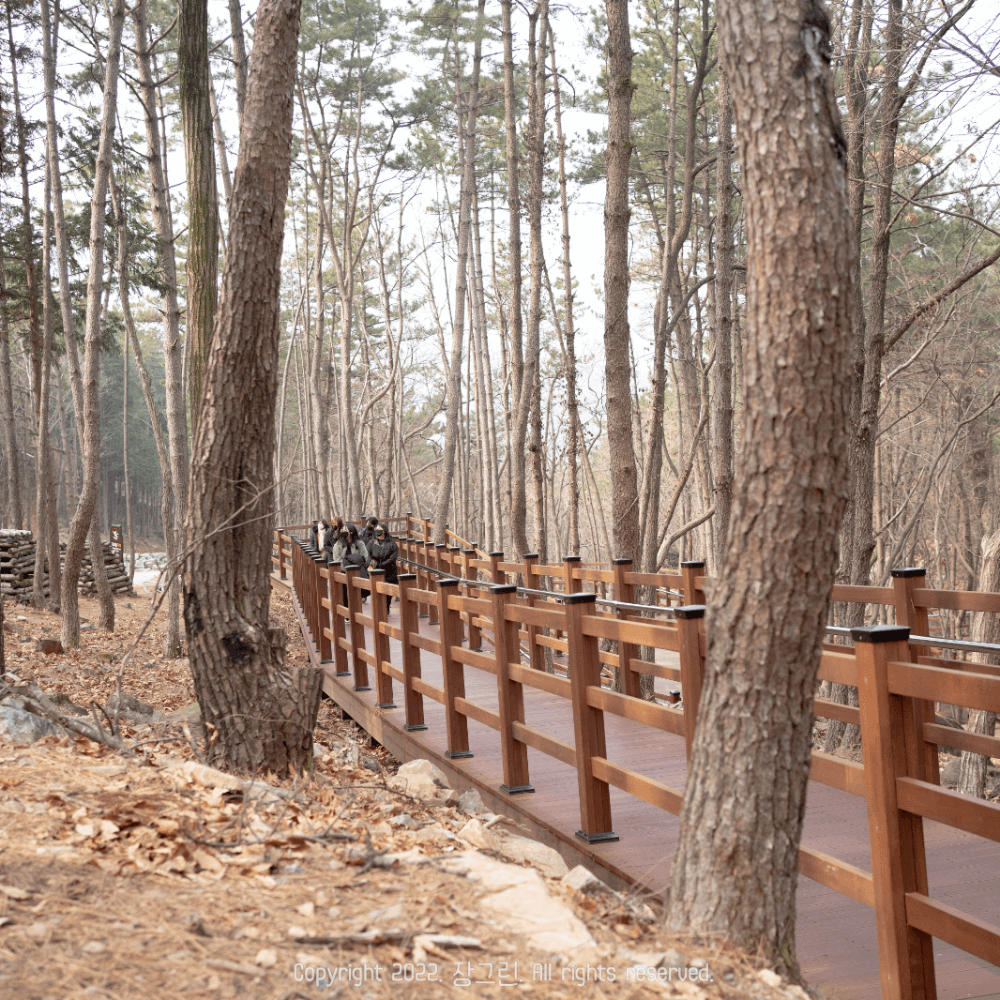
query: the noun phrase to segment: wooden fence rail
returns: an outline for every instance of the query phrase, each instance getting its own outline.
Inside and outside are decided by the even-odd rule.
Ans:
[[[684,563],[681,574],[634,574],[625,559],[606,570],[582,565],[577,558],[542,566],[531,554],[518,563],[503,562],[503,553],[486,553],[448,530],[449,545],[432,544],[432,524],[409,515],[387,522],[399,530],[400,560],[414,570],[389,585],[376,570],[367,581],[327,563],[292,531],[308,532],[307,525],[275,531],[274,563],[279,580],[291,575],[312,655],[346,677],[350,653],[356,691],[369,690],[372,669],[379,708],[396,707],[394,683],[401,685],[406,731],[425,729],[423,698],[431,698],[445,708],[448,757],[470,757],[469,718],[496,731],[502,753],[504,795],[531,793],[528,747],[575,767],[578,783],[581,839],[594,844],[616,839],[608,789],[613,786],[677,816],[684,792],[647,777],[625,762],[608,759],[603,727],[606,712],[683,737],[690,756],[697,720],[706,651],[703,562]],[[935,723],[935,702],[1000,712],[1000,669],[927,654],[909,636],[928,635],[928,609],[947,608],[1000,613],[1000,595],[927,589],[924,570],[909,567],[892,572],[893,587],[834,587],[834,599],[889,606],[896,624],[852,629],[853,646],[825,646],[818,678],[858,688],[859,708],[815,698],[815,715],[860,725],[865,765],[814,751],[810,779],[866,799],[872,866],[871,873],[807,847],[800,850],[800,873],[876,910],[882,995],[887,1000],[930,1000],[936,996],[932,937],[936,937],[1000,966],[1000,929],[932,899],[927,882],[923,821],[929,819],[1000,842],[1000,806],[940,788],[936,749],[941,743],[1000,757],[1000,738],[963,733]],[[572,744],[525,723],[524,686],[564,698],[573,722]],[[653,588],[674,612],[670,621],[596,603],[610,589],[616,600],[631,605],[637,588]],[[678,709],[637,697],[642,672],[680,682],[684,699]],[[480,670],[496,676],[497,710],[472,702],[466,696],[465,669]],[[421,677],[420,650],[441,657],[443,684],[439,688]],[[677,652],[679,669],[639,657],[643,648]],[[545,648],[567,656],[567,676],[545,671]],[[621,692],[611,690],[601,679],[604,665],[621,668]],[[389,623],[383,596],[399,600],[399,626]],[[438,639],[418,632],[420,615],[439,625]],[[548,580],[547,593],[519,594],[518,577],[529,591]],[[401,663],[390,662],[390,637],[400,642]],[[601,639],[616,643],[617,653],[600,650]],[[361,600],[370,591],[372,600],[367,612]],[[491,649],[484,648],[482,634],[492,637]]]

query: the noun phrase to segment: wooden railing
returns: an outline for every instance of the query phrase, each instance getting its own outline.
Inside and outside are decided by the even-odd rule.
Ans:
[[[368,667],[372,668],[379,707],[395,707],[393,681],[401,684],[406,730],[425,729],[423,698],[431,698],[444,707],[448,757],[469,756],[468,719],[496,730],[502,752],[504,793],[532,792],[527,750],[533,748],[576,768],[579,792],[580,838],[592,844],[615,839],[608,789],[613,786],[677,816],[684,790],[670,787],[607,757],[604,722],[606,712],[683,737],[691,755],[706,652],[703,563],[684,563],[680,574],[632,572],[629,560],[617,560],[609,570],[582,565],[576,556],[542,566],[533,555],[508,563],[500,552],[486,553],[449,531],[449,544],[433,544],[431,523],[408,516],[384,522],[396,530],[402,566],[415,569],[390,585],[374,570],[368,582],[325,562],[288,528],[275,531],[276,574],[284,580],[289,568],[310,643],[319,660],[346,677],[350,652],[355,692],[370,690]],[[928,635],[928,610],[942,608],[1000,613],[1000,595],[926,589],[923,569],[894,570],[892,587],[834,587],[833,599],[891,606],[896,625],[852,629],[853,646],[824,646],[818,678],[858,687],[860,708],[814,699],[815,715],[860,725],[865,765],[814,751],[810,779],[866,799],[873,872],[868,872],[810,848],[800,848],[799,872],[876,910],[882,997],[929,1000],[935,993],[932,935],[1000,966],[1000,929],[932,899],[928,892],[922,822],[924,817],[1000,842],[1000,806],[939,788],[936,747],[942,744],[1000,757],[1000,738],[965,733],[934,723],[935,702],[1000,712],[1000,668],[924,654],[928,645],[908,639]],[[525,723],[524,686],[565,698],[574,723],[574,743],[563,741]],[[644,673],[680,683],[684,695],[680,709],[639,699],[639,676]],[[496,711],[466,698],[466,667],[495,675],[498,695]],[[677,602],[670,621],[641,616],[631,604],[636,587],[656,588],[662,599]],[[442,687],[434,686],[421,676],[420,649],[441,657]],[[677,652],[679,668],[639,658],[642,647]],[[567,676],[544,671],[545,647],[568,657]],[[603,665],[622,668],[621,694],[601,681]],[[399,601],[399,626],[388,623],[384,602],[374,595],[390,595]],[[439,625],[437,639],[418,632],[419,616]],[[400,641],[401,664],[390,661],[389,638]],[[373,592],[369,613],[362,610],[361,593]],[[601,639],[616,643],[617,653],[600,650]],[[615,599],[598,607],[598,588]],[[492,650],[483,649],[482,633],[492,636]],[[365,648],[368,628],[375,648]]]

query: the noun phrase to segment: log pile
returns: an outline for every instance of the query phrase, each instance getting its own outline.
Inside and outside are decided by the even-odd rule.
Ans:
[[[109,542],[102,542],[103,557],[109,584],[113,592],[135,596],[123,563],[120,558],[118,549]],[[82,563],[79,584],[79,593],[86,595],[92,595],[96,593],[92,563],[89,546],[85,550]]]
[[[29,596],[32,589],[36,547],[31,531],[16,529],[0,529],[0,592],[17,598]]]
[[[36,546],[31,530],[0,529],[0,593],[18,598],[28,599],[32,591]],[[117,548],[109,542],[103,542],[102,546],[104,562],[110,586],[113,592],[135,596]],[[96,591],[89,546],[84,550],[79,583],[79,593],[92,596]],[[46,563],[46,578],[44,582],[44,592],[48,597],[48,576]],[[61,543],[61,563],[65,557],[65,543]]]

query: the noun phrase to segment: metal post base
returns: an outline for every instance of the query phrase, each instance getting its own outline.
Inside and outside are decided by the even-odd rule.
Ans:
[[[404,731],[410,732],[427,730],[427,724],[417,724],[415,725],[404,725],[403,727]]]
[[[508,786],[502,783],[499,787],[502,792],[511,795],[526,793],[534,793],[535,791],[534,787],[530,784],[514,786]]]
[[[394,709],[397,707],[394,703],[390,702],[388,703],[377,703],[376,707],[380,709]]]
[[[588,834],[578,830],[575,835],[589,844],[618,841],[621,838],[615,833],[610,831],[592,834]]]
[[[359,686],[355,685],[353,690],[357,692],[361,692],[370,691],[371,689],[370,685],[363,686]]]
[[[471,751],[465,750],[467,751],[446,751],[444,755],[450,759],[461,759],[474,757],[474,755]]]

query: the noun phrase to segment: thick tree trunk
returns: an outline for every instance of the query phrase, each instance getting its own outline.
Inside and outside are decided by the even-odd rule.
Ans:
[[[605,312],[604,331],[607,408],[607,429],[612,481],[612,537],[614,558],[630,558],[638,568],[641,546],[636,455],[634,451],[631,382],[632,371],[628,311],[629,281],[629,168],[632,150],[630,135],[630,106],[634,86],[631,76],[632,59],[627,0],[607,0],[608,44],[608,143],[606,156],[607,182],[604,216],[605,224]]]
[[[124,10],[124,0],[115,0],[112,10],[104,82],[104,101],[91,207],[90,246],[90,264],[87,287],[86,344],[82,389],[84,476],[80,499],[69,529],[62,585],[62,642],[65,648],[79,646],[79,623],[78,584],[85,539],[94,521],[100,473],[99,387],[102,291],[105,239],[105,211],[114,132]],[[99,549],[92,549],[94,567],[98,573],[103,565]],[[107,618],[106,608],[102,607],[102,620]],[[59,170],[56,162],[53,175]],[[72,323],[66,329],[73,330]]]
[[[728,551],[710,600],[707,628],[710,638],[700,712],[671,879],[669,925],[699,933],[714,932],[761,955],[782,974],[799,978],[795,947],[795,897],[798,857],[811,757],[812,702],[830,593],[834,581],[839,523],[846,503],[847,380],[854,287],[850,264],[851,232],[846,190],[845,143],[839,123],[830,58],[829,23],[822,6],[779,0],[767,9],[728,0],[719,4],[720,49],[733,94],[747,222],[748,258],[745,432],[741,438]]]
[[[195,692],[205,721],[216,735],[205,751],[213,764],[241,774],[269,770],[284,775],[307,768],[321,689],[321,672],[309,666],[294,671],[285,665],[285,635],[269,621],[275,418],[279,349],[279,299],[284,218],[291,159],[291,134],[300,0],[263,0],[259,8],[234,189],[229,244],[223,276],[221,305],[205,372],[202,415],[195,432],[186,533],[189,555],[185,567],[185,618]]]
[[[217,302],[217,277],[219,245],[218,202],[210,93],[207,0],[178,0],[178,76],[188,190],[188,233],[186,331],[192,429],[196,426],[199,416],[205,365],[212,333]]]

